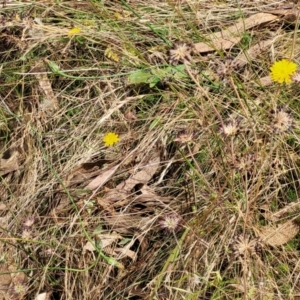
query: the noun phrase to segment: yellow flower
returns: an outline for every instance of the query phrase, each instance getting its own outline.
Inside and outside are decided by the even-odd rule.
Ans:
[[[81,31],[81,29],[77,27],[75,27],[71,29],[68,31],[68,36],[71,37],[75,35],[78,35]]]
[[[297,70],[297,64],[293,62],[286,59],[282,59],[282,60],[276,62],[272,65],[270,69],[271,71],[270,75],[273,81],[280,83],[280,84],[285,83],[291,83],[292,81],[292,76]]]
[[[103,141],[105,144],[105,146],[112,146],[119,141],[119,136],[116,134],[112,132],[107,133],[104,137],[103,140]]]

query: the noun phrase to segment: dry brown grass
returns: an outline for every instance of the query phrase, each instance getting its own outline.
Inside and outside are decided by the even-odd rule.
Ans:
[[[182,299],[296,299],[300,293],[299,278],[299,134],[299,84],[279,85],[268,80],[269,68],[277,59],[288,58],[299,64],[298,28],[293,17],[298,18],[298,7],[287,8],[279,1],[247,1],[238,4],[234,1],[133,1],[71,1],[5,2],[1,9],[0,80],[0,288],[2,299]],[[249,25],[249,16],[277,9],[277,13],[255,26]],[[116,132],[121,140],[112,147],[104,147],[103,138],[107,132]],[[225,35],[238,24],[246,24],[247,29]],[[68,36],[69,30],[76,26],[82,31],[77,35]],[[218,48],[224,41],[232,46],[225,49]]]

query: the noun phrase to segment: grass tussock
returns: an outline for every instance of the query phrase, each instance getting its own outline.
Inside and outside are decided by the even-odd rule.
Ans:
[[[28,2],[6,1],[1,4],[0,89],[0,299],[237,299],[295,299],[300,295],[299,274],[299,193],[300,189],[299,122],[299,4],[287,8],[276,1],[246,1],[239,3],[228,1],[91,1],[46,1]]]

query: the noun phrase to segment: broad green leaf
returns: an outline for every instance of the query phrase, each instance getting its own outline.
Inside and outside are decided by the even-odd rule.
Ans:
[[[185,70],[185,66],[183,65],[180,65],[176,66],[170,66],[163,68],[154,68],[151,70],[139,70],[135,71],[129,75],[128,80],[130,84],[138,84],[142,83],[149,84],[150,87],[154,87],[157,83],[167,78],[181,79],[187,77],[187,75],[184,70]]]
[[[129,75],[128,80],[130,84],[137,84],[144,83],[148,83],[150,78],[153,76],[150,71],[140,70],[138,70]]]
[[[157,83],[161,81],[161,78],[156,76],[152,76],[149,80],[149,86],[150,88],[154,87]]]

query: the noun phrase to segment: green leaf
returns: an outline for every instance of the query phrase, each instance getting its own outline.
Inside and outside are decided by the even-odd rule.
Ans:
[[[49,60],[47,60],[48,65],[51,70],[54,74],[59,74],[60,72],[60,67],[55,63]]]
[[[156,84],[166,78],[170,77],[176,79],[180,79],[187,78],[187,74],[185,72],[185,66],[183,65],[179,65],[177,66],[169,66],[165,68],[154,68],[151,70],[139,70],[135,71],[129,75],[128,80],[129,84],[140,84],[142,83],[149,84],[150,88],[154,87]]]
[[[150,71],[140,70],[138,70],[132,73],[128,76],[128,80],[129,84],[134,84],[149,83],[149,79],[153,76]]]
[[[121,246],[125,245],[133,239],[130,238],[125,238],[121,240],[118,244],[120,246]]]
[[[185,71],[185,65],[178,65],[176,66],[171,66],[167,67],[166,71],[168,75],[168,77],[171,77],[175,79],[181,79],[186,78],[188,77]]]
[[[102,225],[99,225],[94,229],[93,234],[94,235],[98,235],[102,233]]]
[[[150,88],[154,87],[157,83],[161,81],[161,78],[156,76],[152,76],[149,80],[149,86]]]

